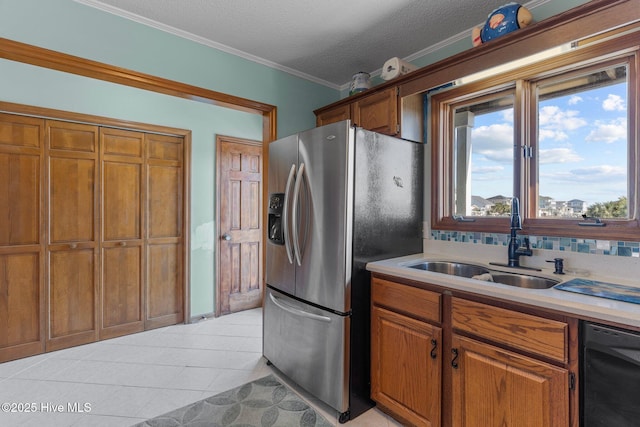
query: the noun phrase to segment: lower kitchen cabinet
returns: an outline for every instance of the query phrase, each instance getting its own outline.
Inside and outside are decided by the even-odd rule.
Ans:
[[[574,373],[577,369],[576,349],[569,347],[576,344],[577,321],[556,314],[522,312],[520,308],[478,296],[478,300],[472,295],[457,296],[456,292],[437,285],[426,285],[402,279],[396,282],[389,277],[374,275],[372,280],[371,351],[371,397],[381,409],[409,425],[435,427],[484,427],[488,426],[521,427],[557,427],[578,426],[577,408],[578,400]]]
[[[396,413],[404,419],[417,426],[439,426],[441,399],[441,329],[424,322],[378,307],[372,307],[372,398],[378,403]]]
[[[441,412],[442,330],[438,325],[440,319],[440,294],[430,292],[384,280],[373,278],[372,303],[371,397],[374,401],[405,421],[417,426],[435,427],[440,425]]]
[[[524,427],[564,427],[569,425],[569,377],[568,370],[480,342],[460,336],[454,335],[452,342],[453,357],[452,362],[452,404],[453,426],[460,427],[511,426]]]

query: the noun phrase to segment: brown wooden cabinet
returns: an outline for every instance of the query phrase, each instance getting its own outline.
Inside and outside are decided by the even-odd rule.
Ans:
[[[41,184],[44,173],[44,125],[43,120],[0,113],[0,337],[0,362],[42,352],[44,348],[44,229],[43,224],[44,196]]]
[[[563,427],[569,425],[569,410],[570,402],[569,371],[565,366],[568,360],[568,327],[566,323],[455,297],[452,300],[452,327],[454,332],[451,346],[452,358],[452,413],[454,426],[464,427],[494,425],[544,427]],[[559,367],[541,359],[558,361]],[[497,344],[493,345],[480,341],[486,340]],[[471,335],[472,339],[461,334]]]
[[[352,117],[351,112],[351,104],[345,104],[326,110],[321,113],[317,114],[316,119],[316,126],[321,126],[353,118]]]
[[[442,329],[436,325],[440,322],[440,294],[425,291],[384,280],[374,278],[372,286],[372,312],[371,317],[372,339],[371,366],[371,396],[374,401],[405,421],[417,426],[435,427],[440,425],[441,400],[442,344]]]
[[[389,135],[396,135],[400,134],[400,129],[398,117],[398,93],[396,87],[392,87],[385,90],[376,92],[355,101],[352,105],[352,119],[355,124],[366,129]]]
[[[456,351],[453,371],[452,404],[453,426],[462,427],[506,426],[523,427],[565,427],[569,425],[569,380],[568,370],[494,346],[453,334],[452,349]]]
[[[315,111],[316,115],[316,125],[320,126],[331,123],[344,120],[349,119],[357,126],[370,130],[389,135],[400,135],[398,100],[398,91],[397,87],[391,87],[380,91],[373,90],[365,96],[358,96],[350,102],[343,100],[340,104],[333,106],[329,106]]]
[[[577,323],[573,320],[567,321],[526,313],[514,308],[476,301],[472,298],[451,296],[451,291],[435,286],[431,290],[400,283],[374,275],[372,282],[372,306],[371,397],[386,412],[410,425],[420,426],[483,427],[487,425],[553,427],[578,426],[577,395],[573,373],[577,365],[575,348],[570,351],[570,344],[575,341]]]
[[[184,321],[185,294],[184,265],[184,213],[186,209],[184,187],[185,138],[76,123],[0,113],[0,215],[3,219],[0,223],[0,362]]]

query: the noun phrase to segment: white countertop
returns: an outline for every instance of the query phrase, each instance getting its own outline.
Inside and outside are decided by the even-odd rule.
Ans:
[[[489,282],[422,270],[408,267],[421,261],[448,261],[461,262],[484,266],[489,269],[504,271],[511,273],[522,273],[565,281],[577,277],[569,275],[560,276],[541,272],[499,267],[465,259],[453,259],[449,257],[438,258],[421,253],[413,255],[368,263],[366,267],[369,271],[446,287],[451,289],[474,293],[479,295],[498,298],[502,300],[522,303],[543,308],[555,310],[593,320],[607,321],[629,326],[640,327],[640,304],[628,303],[599,297],[584,295],[552,288],[548,289],[529,289]],[[588,279],[607,281],[601,278],[588,277]]]

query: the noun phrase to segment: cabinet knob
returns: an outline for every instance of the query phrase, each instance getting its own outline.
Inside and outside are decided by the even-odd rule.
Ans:
[[[122,247],[123,247],[127,246],[127,242],[126,242],[123,241],[118,244]]]
[[[226,241],[228,241],[232,240],[231,234],[230,236],[228,233],[226,233],[222,235],[222,239]]]
[[[78,245],[76,244],[78,243],[71,243],[70,245],[69,243],[69,248],[72,249],[76,249]]]

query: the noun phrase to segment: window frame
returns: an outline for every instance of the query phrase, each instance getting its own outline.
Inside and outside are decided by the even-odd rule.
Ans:
[[[640,184],[640,145],[638,128],[639,118],[639,77],[640,60],[637,31],[609,39],[599,40],[585,46],[575,44],[569,52],[485,79],[437,92],[429,96],[430,120],[429,137],[432,142],[431,177],[432,185],[431,228],[437,230],[507,233],[509,229],[509,219],[504,217],[470,217],[454,219],[453,214],[455,210],[451,175],[454,135],[452,107],[461,101],[484,97],[515,86],[514,121],[514,185],[513,195],[520,198],[523,229],[523,234],[582,238],[636,240],[640,237],[640,201],[638,195]],[[628,167],[628,207],[631,217],[626,220],[603,220],[605,227],[591,227],[579,226],[577,220],[552,218],[536,218],[537,199],[537,164],[521,155],[522,146],[528,146],[537,151],[537,101],[535,91],[536,86],[542,82],[609,64],[623,64],[628,64]]]

